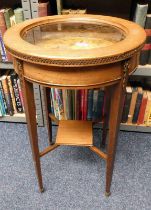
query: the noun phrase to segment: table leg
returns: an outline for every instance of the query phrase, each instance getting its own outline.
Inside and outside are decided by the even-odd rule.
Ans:
[[[44,87],[44,96],[46,108],[46,113],[45,111],[46,115],[47,124],[48,136],[49,143],[51,146],[52,142],[52,122],[50,116],[49,118],[49,113],[51,113],[51,102],[50,93],[50,89],[46,87]]]
[[[114,165],[114,161],[115,157],[117,140],[118,132],[122,110],[123,93],[122,82],[120,82],[114,86],[112,90],[111,101],[110,113],[109,126],[109,140],[107,150],[107,156],[106,175],[106,190],[105,195],[108,196],[110,195],[110,190],[112,178],[113,171]]]
[[[24,99],[25,110],[26,114],[26,118],[27,122],[28,130],[30,141],[32,153],[34,163],[39,186],[40,192],[43,192],[43,187],[41,170],[40,159],[38,143],[37,127],[36,116],[36,111],[34,99],[33,84],[27,81],[23,78],[22,81],[22,87]]]

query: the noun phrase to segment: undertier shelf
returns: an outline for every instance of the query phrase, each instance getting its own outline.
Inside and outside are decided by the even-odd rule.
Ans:
[[[72,120],[67,120],[69,121],[64,120],[60,120],[59,123],[57,135],[56,140],[56,144],[61,145],[69,145],[86,146],[92,146],[93,144],[93,135],[92,122],[88,121]]]

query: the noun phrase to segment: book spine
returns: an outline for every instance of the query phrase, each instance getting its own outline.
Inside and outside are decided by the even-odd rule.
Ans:
[[[133,124],[137,123],[138,117],[139,112],[142,99],[142,97],[143,95],[139,93],[138,94],[135,107],[134,113],[132,121]]]
[[[84,91],[84,101],[83,106],[84,104],[83,109],[83,120],[87,120],[87,104],[88,100],[87,102],[88,98],[88,92],[86,88]]]
[[[66,100],[67,106],[67,119],[72,120],[73,113],[72,112],[72,95],[71,90],[67,90],[67,96]]]
[[[0,89],[0,97],[1,111],[3,116],[6,115],[5,107],[4,106],[2,94]]]
[[[72,91],[71,95],[72,93],[72,119],[75,120],[75,90],[70,90]]]
[[[9,13],[8,9],[5,9],[4,14],[5,21],[7,29],[11,27],[11,25]]]
[[[93,112],[92,119],[93,121],[97,121],[97,106],[98,94],[98,90],[94,90],[93,97]]]
[[[7,61],[7,57],[5,48],[2,38],[1,29],[0,31],[0,47],[2,59],[3,62],[6,62]]]
[[[100,89],[98,92],[97,108],[97,121],[102,121],[103,119],[103,111],[104,97],[104,90]]]
[[[76,110],[75,108],[76,116],[76,120],[80,120],[80,112],[81,98],[81,91],[80,90],[76,90],[76,100],[75,98],[76,102],[75,100],[76,106]]]
[[[146,125],[147,126],[151,126],[151,107],[150,107],[147,120]]]
[[[3,102],[5,109],[6,114],[8,114],[8,109],[5,96],[2,84],[2,81],[0,81],[0,89],[2,96]]]
[[[132,93],[126,93],[125,103],[124,104],[122,118],[122,123],[126,123],[128,119],[128,117],[130,106],[131,101]]]
[[[0,29],[2,34],[2,38],[4,34],[7,29],[5,21],[4,13],[4,9],[3,9],[1,10],[0,11]]]
[[[38,17],[43,17],[48,15],[48,8],[49,2],[44,2],[46,3],[38,3]]]
[[[62,95],[62,90],[60,89],[56,89],[55,87],[56,101],[58,109],[59,116],[59,120],[63,120],[64,118],[63,102]]]
[[[13,107],[14,113],[18,113],[17,112],[16,106],[14,93],[11,81],[10,76],[10,74],[7,78],[8,84],[9,89],[12,103]]]
[[[14,12],[16,24],[20,23],[24,21],[24,17],[23,10],[22,8],[18,8],[14,10]]]
[[[84,120],[84,111],[83,113],[84,109],[84,89],[82,89],[81,92],[81,98],[80,102],[81,100],[80,111],[80,117],[81,115],[80,119],[83,120]]]
[[[57,6],[57,14],[60,15],[61,15],[62,11],[62,0],[56,0]]]
[[[92,120],[92,115],[93,111],[92,113],[93,105],[93,89],[89,89],[88,92],[88,98],[87,96],[88,100],[87,98],[88,102],[88,107],[87,116],[87,120]]]
[[[6,78],[2,80],[2,84],[3,88],[6,101],[8,110],[8,114],[11,116],[12,116],[14,112],[13,113],[13,108],[10,94],[8,86],[7,78]]]
[[[19,92],[17,81],[17,75],[12,75],[10,76],[13,88],[14,92],[15,100],[16,104],[17,112],[22,113],[23,113],[23,107],[22,106],[20,97]]]
[[[4,116],[3,115],[2,112],[1,101],[0,103],[0,117]]]
[[[23,96],[21,88],[20,80],[21,79],[17,78],[17,82],[18,86],[19,94],[20,97],[23,110],[24,111],[25,111],[24,107]]]
[[[140,111],[139,112],[137,124],[139,125],[140,124],[144,124],[145,108],[146,109],[147,102],[147,98],[143,98],[142,101],[140,108]]]
[[[66,121],[67,119],[67,105],[66,101],[67,97],[67,90],[62,89],[64,90],[62,90],[63,103],[64,117]]]
[[[148,8],[148,4],[140,5],[142,4],[137,4],[136,10],[134,18],[134,22],[135,22],[144,28],[145,24],[146,17]]]

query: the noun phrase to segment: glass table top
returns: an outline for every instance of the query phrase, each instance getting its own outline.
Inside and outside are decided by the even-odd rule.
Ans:
[[[118,42],[122,41],[126,37],[125,32],[121,29],[115,26],[110,25],[105,23],[98,23],[66,22],[58,23],[48,23],[38,26],[36,26],[28,30],[23,33],[22,38],[26,41],[32,44],[40,47],[47,50],[55,50],[60,51],[67,50],[71,51],[80,50],[88,50],[101,48],[106,47],[108,47]]]

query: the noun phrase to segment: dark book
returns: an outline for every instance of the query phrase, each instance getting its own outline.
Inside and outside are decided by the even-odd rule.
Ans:
[[[136,102],[134,113],[132,121],[133,124],[137,123],[139,113],[142,100],[143,96],[143,91],[141,87],[138,87],[138,93],[137,97]]]
[[[80,90],[76,90],[75,95],[75,108],[76,116],[76,120],[80,120],[80,112],[81,98],[81,91]]]
[[[93,112],[92,113],[93,105],[93,89],[89,89],[88,91],[88,95],[87,99],[88,97],[87,101],[88,99],[87,106],[87,120],[92,120],[92,116]]]
[[[88,91],[86,88],[84,91],[84,96],[83,109],[83,120],[87,120],[87,104],[88,96],[87,98],[88,92]]]
[[[103,112],[104,98],[104,90],[102,89],[101,88],[98,92],[97,108],[97,121],[102,121],[103,119]]]
[[[131,101],[132,95],[132,88],[130,87],[126,87],[126,95],[124,103],[123,111],[122,116],[122,123],[126,123],[128,119],[128,116],[130,108]]]
[[[92,119],[93,121],[97,121],[97,106],[98,94],[98,90],[96,89],[94,89],[93,96],[93,112]]]
[[[11,83],[12,81],[12,85],[14,92],[15,100],[16,104],[17,112],[22,113],[23,113],[23,109],[20,96],[17,82],[18,77],[17,74],[13,73],[10,75]]]

